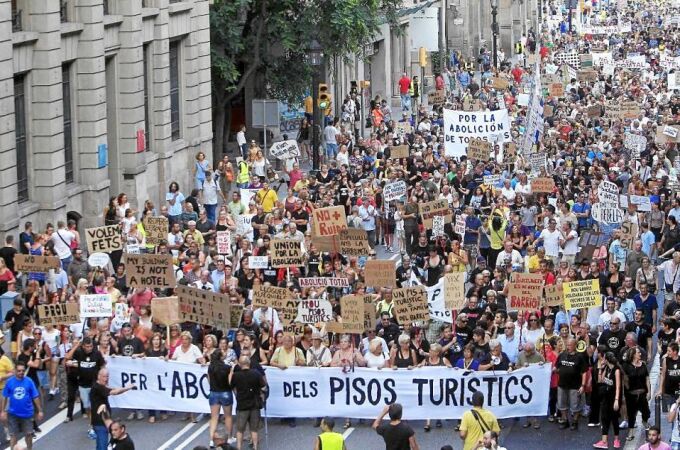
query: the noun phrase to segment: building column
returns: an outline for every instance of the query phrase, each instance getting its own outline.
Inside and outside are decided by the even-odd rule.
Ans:
[[[0,0],[0,213],[2,226],[0,232],[6,231],[19,226],[19,219],[17,199],[17,178],[15,140],[14,92],[13,83],[13,60],[11,0]]]
[[[190,49],[188,57],[185,61],[189,73],[194,70],[191,76],[193,104],[189,107],[194,119],[193,129],[189,133],[191,140],[190,145],[198,147],[211,159],[212,149],[211,80],[210,75],[211,62],[210,41],[209,0],[194,0],[194,6],[191,12],[191,33],[188,45]],[[216,165],[217,161],[211,161],[212,165]]]
[[[512,55],[513,46],[515,41],[514,26],[515,17],[517,16],[517,12],[515,11],[515,7],[512,0],[499,0],[498,13],[497,19],[499,24],[500,32],[498,39],[498,47],[503,49],[507,57],[508,55]]]

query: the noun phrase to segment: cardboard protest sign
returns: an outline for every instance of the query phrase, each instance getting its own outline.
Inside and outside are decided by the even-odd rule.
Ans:
[[[80,318],[88,318],[93,317],[110,318],[113,314],[113,307],[111,297],[109,294],[92,294],[88,295],[81,295],[79,298],[79,302]]]
[[[522,273],[513,273],[509,287],[508,297],[509,303],[510,310],[536,310],[540,308],[544,281],[542,274]]]
[[[122,239],[120,226],[116,225],[111,225],[94,228],[90,228],[86,229],[86,240],[89,253],[98,252],[103,252],[108,253],[119,250],[122,250],[124,244]],[[165,239],[167,239],[167,231],[166,235]]]
[[[394,126],[394,130],[396,134],[404,134],[411,133],[413,129],[413,128],[410,123],[411,122],[404,122],[398,121],[400,122],[395,122]]]
[[[302,255],[301,242],[296,240],[288,239],[275,239],[271,241],[270,248],[270,252],[271,264],[273,268],[296,266],[300,266],[304,265],[304,259]]]
[[[623,222],[621,228],[621,235],[620,237],[621,247],[627,250],[632,250],[634,241],[637,239],[638,233],[638,225],[630,222]]]
[[[441,215],[445,217],[445,223],[450,223],[453,218],[452,213],[447,200],[446,198],[423,203],[419,203],[419,213],[423,222],[423,226],[427,229],[432,229],[432,220],[434,216]]]
[[[372,295],[362,295],[364,307],[364,325],[365,329],[374,329],[376,325],[376,314],[377,314],[375,301],[375,297]]]
[[[327,300],[319,299],[304,299],[299,302],[298,309],[298,313],[295,319],[295,323],[310,324],[323,323],[331,321],[333,317],[333,312],[331,303]]]
[[[468,158],[486,162],[489,159],[492,148],[492,144],[484,139],[476,139],[474,138],[469,140],[468,145],[467,154]]]
[[[602,302],[600,290],[599,279],[592,279],[594,280],[575,281],[564,283],[563,284],[564,305],[566,310],[586,308],[602,306]]]
[[[239,305],[231,304],[230,306],[229,329],[238,329],[240,325],[243,312],[245,306],[238,304]]]
[[[389,202],[400,199],[406,195],[407,191],[407,183],[403,180],[399,180],[394,182],[386,184],[383,189],[383,195],[384,201]]]
[[[171,297],[159,297],[151,299],[151,311],[154,322],[155,321],[162,325],[167,326],[181,322],[179,311],[179,299],[176,295]]]
[[[298,278],[299,287],[304,288],[308,287],[317,288],[328,288],[326,287],[338,288],[349,287],[349,280],[345,277],[312,277],[308,278]]]
[[[465,299],[465,290],[464,286],[465,282],[465,272],[453,272],[445,275],[444,278],[444,286],[445,306],[446,310],[459,310],[464,307]]]
[[[428,104],[431,105],[439,105],[445,102],[446,100],[446,95],[445,90],[434,90],[436,91],[431,91],[427,93],[428,100]]]
[[[680,130],[680,128],[669,126],[667,125],[662,127],[658,127],[656,133],[655,138],[655,143],[660,144],[674,143],[678,142],[677,134]]]
[[[46,273],[51,269],[56,269],[62,266],[59,257],[55,256],[27,255],[21,254],[17,254],[14,256],[15,270],[23,272]]]
[[[600,105],[592,105],[587,107],[587,116],[591,118],[593,118],[600,117],[602,109]]]
[[[577,77],[579,81],[588,82],[593,82],[597,81],[598,77],[598,72],[594,70],[581,70],[577,72]]]
[[[498,77],[493,77],[491,78],[492,86],[493,88],[499,90],[504,90],[508,88],[509,87],[509,83],[506,79]]]
[[[330,236],[317,236],[313,230],[312,235],[312,242],[318,251],[323,252],[338,252],[340,251],[338,235]]]
[[[38,305],[38,315],[41,326],[51,325],[54,326],[75,324],[80,322],[80,308],[78,303],[57,303],[55,304],[50,304]]]
[[[326,323],[325,328],[327,332],[340,333],[363,333],[365,330],[365,312],[364,308],[365,302],[364,300],[366,296],[347,295],[340,298],[341,321],[330,321]]]
[[[278,304],[292,298],[292,293],[286,288],[271,286],[257,285],[253,287],[252,304],[253,309],[259,308],[263,306],[268,306],[272,307],[276,303]]]
[[[387,260],[367,260],[365,266],[365,285],[377,288],[380,287],[396,287],[396,267],[393,261]]]
[[[129,286],[135,288],[139,287],[158,288],[174,288],[176,284],[176,279],[174,273],[172,255],[150,254],[128,254],[124,254],[126,266],[126,279]]]
[[[295,158],[300,156],[300,150],[298,144],[296,140],[287,140],[272,144],[269,150],[269,154],[274,157],[280,160]]]
[[[321,208],[313,210],[313,231],[315,235],[320,237],[337,235],[343,229],[347,228],[347,224],[344,206],[333,206],[331,207]]]
[[[231,254],[231,233],[228,229],[223,231],[216,231],[216,245],[218,254],[225,255]]]
[[[370,253],[370,247],[368,243],[367,233],[364,229],[348,228],[341,231],[336,239],[338,240],[340,251],[344,256],[368,256]]]
[[[224,294],[219,294],[201,289],[184,286],[180,286],[175,290],[178,297],[179,313],[180,322],[192,322],[194,323],[213,326],[223,330],[227,329],[230,323],[230,310],[229,297]]]
[[[562,83],[561,82],[559,83],[551,83],[548,89],[549,95],[553,97],[563,97],[564,95],[564,87]]]
[[[251,269],[267,269],[269,266],[269,256],[248,256],[248,267]]]
[[[561,282],[560,284],[547,286],[545,288],[545,297],[542,306],[557,307],[562,306],[564,302],[563,295],[563,288]]]
[[[532,179],[530,182],[532,192],[537,193],[552,193],[555,187],[555,183],[553,178],[549,177],[540,177]]]
[[[409,156],[409,146],[407,145],[397,145],[399,146],[394,146],[390,147],[390,158],[393,159],[408,158]]]
[[[148,217],[144,219],[143,223],[146,234],[146,243],[157,246],[163,241],[167,241],[169,230],[169,221],[167,217],[161,216],[156,217]]]
[[[415,286],[413,287],[407,287],[393,290],[392,295],[394,306],[394,312],[396,320],[401,324],[426,321],[429,320],[429,312],[427,294],[423,286]]]

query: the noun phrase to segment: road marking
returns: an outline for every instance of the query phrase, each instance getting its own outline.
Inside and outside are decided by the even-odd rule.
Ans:
[[[200,434],[204,433],[207,428],[208,428],[210,423],[208,419],[208,422],[203,425],[178,446],[174,449],[177,450],[182,450],[187,446],[191,444]]]
[[[169,449],[172,444],[176,441],[183,435],[196,425],[195,423],[189,423],[161,446],[157,449],[160,450],[165,450]]]
[[[45,437],[48,433],[52,431],[62,424],[68,414],[66,408],[56,414],[48,420],[41,425],[42,432],[38,434],[33,440],[33,444],[34,443]],[[20,443],[25,446],[25,439],[21,439]],[[3,449],[7,450],[11,448],[8,446]]]
[[[355,429],[354,427],[351,427],[344,431],[344,432],[342,436],[344,437],[342,438],[346,440],[349,436]]]

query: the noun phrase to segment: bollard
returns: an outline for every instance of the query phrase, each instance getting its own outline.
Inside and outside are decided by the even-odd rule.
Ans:
[[[656,397],[655,400],[655,426],[659,429],[661,429],[661,424],[660,426],[661,420],[661,397]]]

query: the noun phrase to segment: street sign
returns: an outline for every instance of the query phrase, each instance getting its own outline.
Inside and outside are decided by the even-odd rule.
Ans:
[[[252,101],[251,126],[254,128],[279,127],[279,115],[278,100],[254,99]]]

